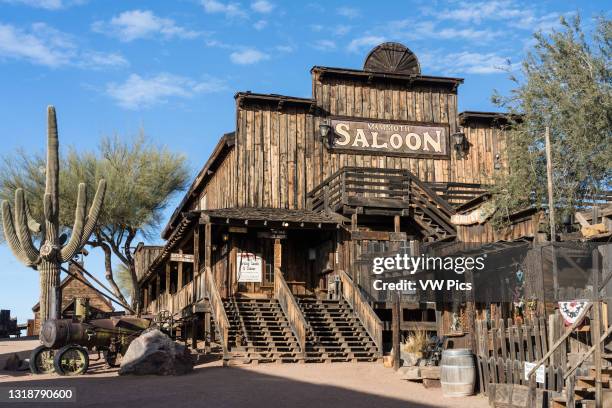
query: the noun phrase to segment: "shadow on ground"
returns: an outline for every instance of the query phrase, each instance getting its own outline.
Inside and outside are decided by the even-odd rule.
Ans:
[[[269,375],[235,367],[199,367],[191,374],[178,377],[159,377],[155,376],[135,377],[103,377],[92,375],[70,378],[56,377],[38,380],[34,379],[26,381],[4,382],[0,384],[1,388],[38,388],[51,387],[58,388],[73,387],[76,391],[77,403],[52,404],[53,407],[136,407],[143,406],[149,408],[157,407],[172,408],[191,407],[231,408],[235,407],[264,408],[288,407],[303,408],[319,407],[350,408],[379,408],[443,407],[447,405],[430,405],[365,393],[338,387],[302,382],[287,378]],[[52,406],[48,403],[32,404],[28,402],[28,406]]]

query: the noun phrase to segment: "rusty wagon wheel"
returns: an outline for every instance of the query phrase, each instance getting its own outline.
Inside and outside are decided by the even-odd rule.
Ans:
[[[49,374],[55,372],[54,363],[54,358],[55,350],[49,348],[43,345],[40,345],[33,350],[30,356],[29,363],[30,371],[34,374]]]
[[[119,366],[118,361],[120,357],[118,352],[112,352],[108,350],[104,350],[103,352],[103,356],[106,363],[108,367],[113,368],[117,367]]]
[[[87,349],[77,345],[69,345],[60,349],[56,354],[54,358],[54,366],[57,373],[63,376],[71,376],[84,374],[87,372],[89,365],[89,357]]]

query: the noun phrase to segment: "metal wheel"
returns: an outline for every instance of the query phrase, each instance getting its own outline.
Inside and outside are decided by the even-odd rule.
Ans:
[[[109,367],[113,368],[118,366],[119,365],[117,362],[119,355],[117,352],[112,352],[108,350],[104,350],[103,352],[103,356],[106,363]]]
[[[64,376],[80,375],[87,372],[89,364],[89,358],[87,349],[76,345],[68,345],[59,350],[54,357],[54,366],[57,373]]]
[[[55,350],[49,348],[45,346],[41,345],[34,349],[31,353],[29,363],[30,371],[34,374],[49,374],[55,372],[54,363],[54,358]]]

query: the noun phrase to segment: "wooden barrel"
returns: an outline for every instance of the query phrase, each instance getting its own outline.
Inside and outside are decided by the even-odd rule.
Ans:
[[[473,355],[470,349],[449,349],[442,352],[440,379],[443,395],[450,397],[459,397],[472,395],[474,391],[476,375],[475,365]]]

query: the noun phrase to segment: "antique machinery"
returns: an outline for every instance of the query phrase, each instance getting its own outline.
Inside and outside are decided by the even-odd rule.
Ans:
[[[42,344],[32,352],[30,359],[30,367],[32,372],[36,374],[49,373],[55,371],[61,375],[76,375],[83,374],[87,371],[89,364],[89,351],[96,351],[102,353],[107,364],[112,367],[116,365],[117,356],[125,353],[132,340],[137,337],[152,324],[151,320],[134,317],[114,317],[107,319],[99,319],[86,322],[78,322],[68,319],[55,320],[51,319],[44,322],[39,336]]]

